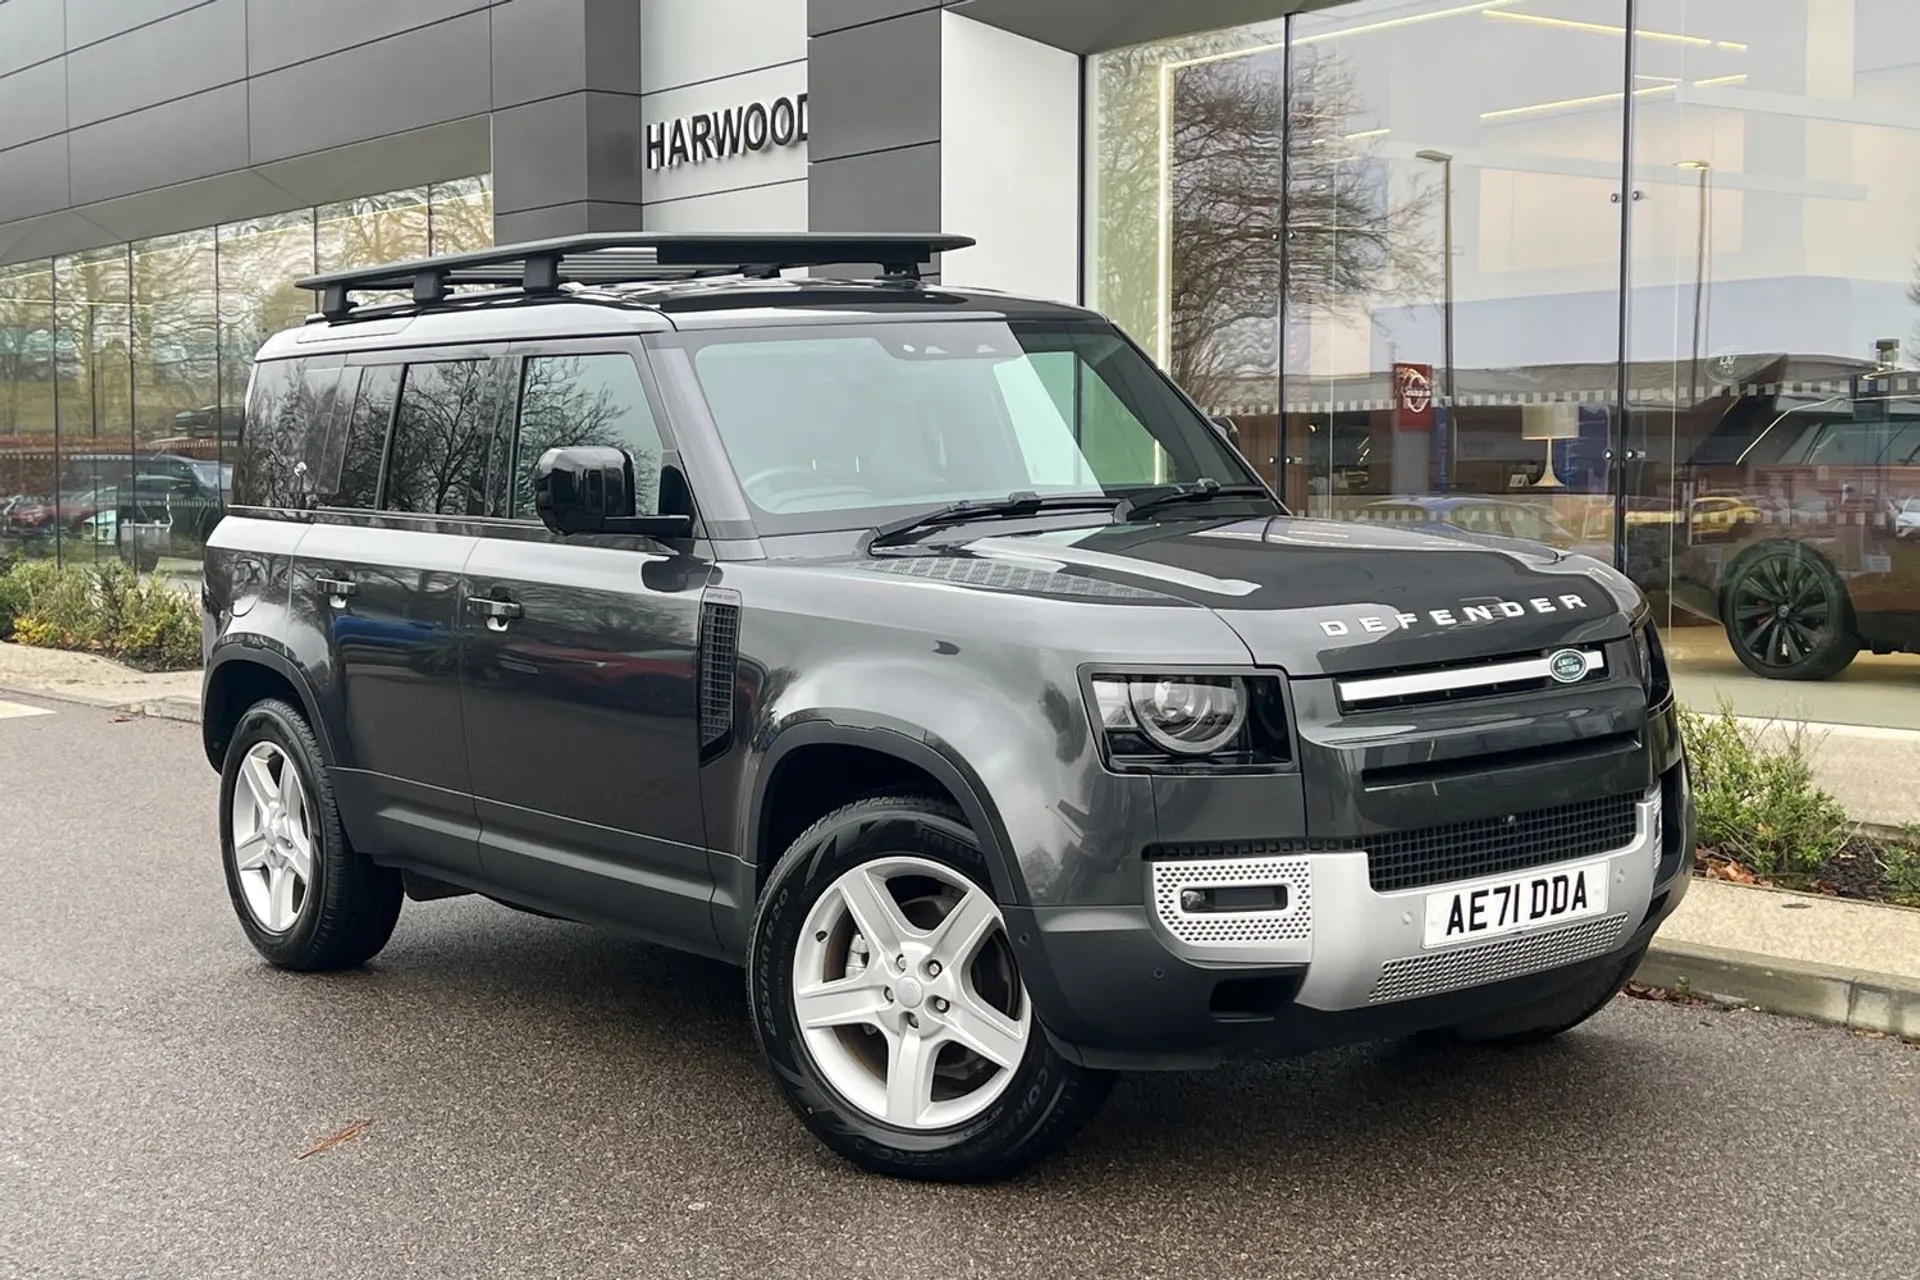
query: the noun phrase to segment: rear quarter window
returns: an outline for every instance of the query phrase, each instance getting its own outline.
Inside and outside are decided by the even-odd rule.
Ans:
[[[324,365],[308,359],[264,361],[255,365],[248,393],[245,419],[235,454],[232,499],[237,506],[296,508],[310,505],[335,413],[340,407],[337,391],[343,370],[337,356]]]

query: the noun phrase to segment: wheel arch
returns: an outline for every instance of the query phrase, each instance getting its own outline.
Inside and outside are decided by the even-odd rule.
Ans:
[[[336,758],[327,726],[319,713],[318,702],[309,682],[291,658],[277,649],[254,643],[214,651],[203,680],[201,721],[203,748],[210,766],[219,771],[233,733],[245,711],[264,697],[279,696],[292,702],[302,711],[320,746],[324,763],[332,764]]]
[[[957,805],[980,844],[988,868],[993,894],[1002,905],[1023,904],[1026,897],[1003,821],[980,779],[964,761],[937,742],[879,717],[848,712],[816,716],[780,731],[765,752],[756,770],[744,831],[743,856],[753,867],[754,899],[784,847],[773,847],[779,836],[777,802],[783,780],[812,753],[837,750],[860,752],[895,762],[934,782]],[[880,775],[869,793],[899,783],[900,777]],[[822,808],[820,816],[838,805]]]

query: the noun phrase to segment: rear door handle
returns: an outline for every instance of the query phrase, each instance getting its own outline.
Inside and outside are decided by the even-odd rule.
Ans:
[[[357,585],[349,580],[327,578],[317,578],[316,585],[321,592],[329,597],[333,608],[344,609],[346,598],[357,594]]]
[[[488,628],[497,631],[505,629],[509,621],[523,615],[522,606],[516,602],[486,597],[467,597],[467,603],[470,613],[486,618]]]

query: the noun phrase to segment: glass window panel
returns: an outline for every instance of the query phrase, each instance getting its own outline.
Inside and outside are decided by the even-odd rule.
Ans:
[[[64,554],[80,560],[107,560],[119,556],[118,516],[120,489],[132,480],[134,439],[129,262],[126,245],[55,259],[56,315],[61,329],[70,335],[77,352],[73,379],[61,382],[57,410],[60,433],[60,461],[56,487],[59,512],[55,530]]]
[[[528,359],[523,376],[514,482],[509,515],[522,519],[538,519],[534,498],[534,470],[543,452],[556,447],[594,446],[622,448],[633,460],[637,514],[657,514],[659,473],[663,444],[633,358],[620,352]]]
[[[55,445],[55,392],[59,382],[72,379],[78,364],[77,346],[56,336],[52,264],[41,262],[0,268],[0,548],[14,548],[29,554],[51,554],[55,515],[52,503],[57,472]]]
[[[207,537],[218,520],[223,499],[221,418],[218,412],[218,316],[214,232],[207,230],[133,243],[131,249],[132,367],[136,441],[143,456],[170,461],[165,469],[156,460],[141,464],[143,473],[172,476],[165,507],[143,504],[141,513],[169,526],[162,569],[186,573],[195,572]]]
[[[1920,6],[1899,0],[1640,0],[1635,55],[1646,85],[1635,98],[1630,373],[1633,395],[1627,571],[1655,594],[1680,693],[1729,700],[1740,713],[1920,728],[1920,555],[1916,418],[1920,416],[1920,234],[1913,215],[1920,199]]]
[[[486,361],[470,360],[414,364],[407,366],[394,430],[384,507],[396,511],[444,515],[490,515],[487,480],[495,433],[500,417],[494,364]]]
[[[493,243],[492,220],[493,201],[491,176],[483,175],[434,185],[429,190],[429,204],[432,250],[436,255],[491,247]]]

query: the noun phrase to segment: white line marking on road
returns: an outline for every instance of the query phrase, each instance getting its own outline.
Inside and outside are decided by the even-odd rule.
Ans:
[[[5,701],[0,701],[0,720],[53,714],[52,711],[23,704]]]

